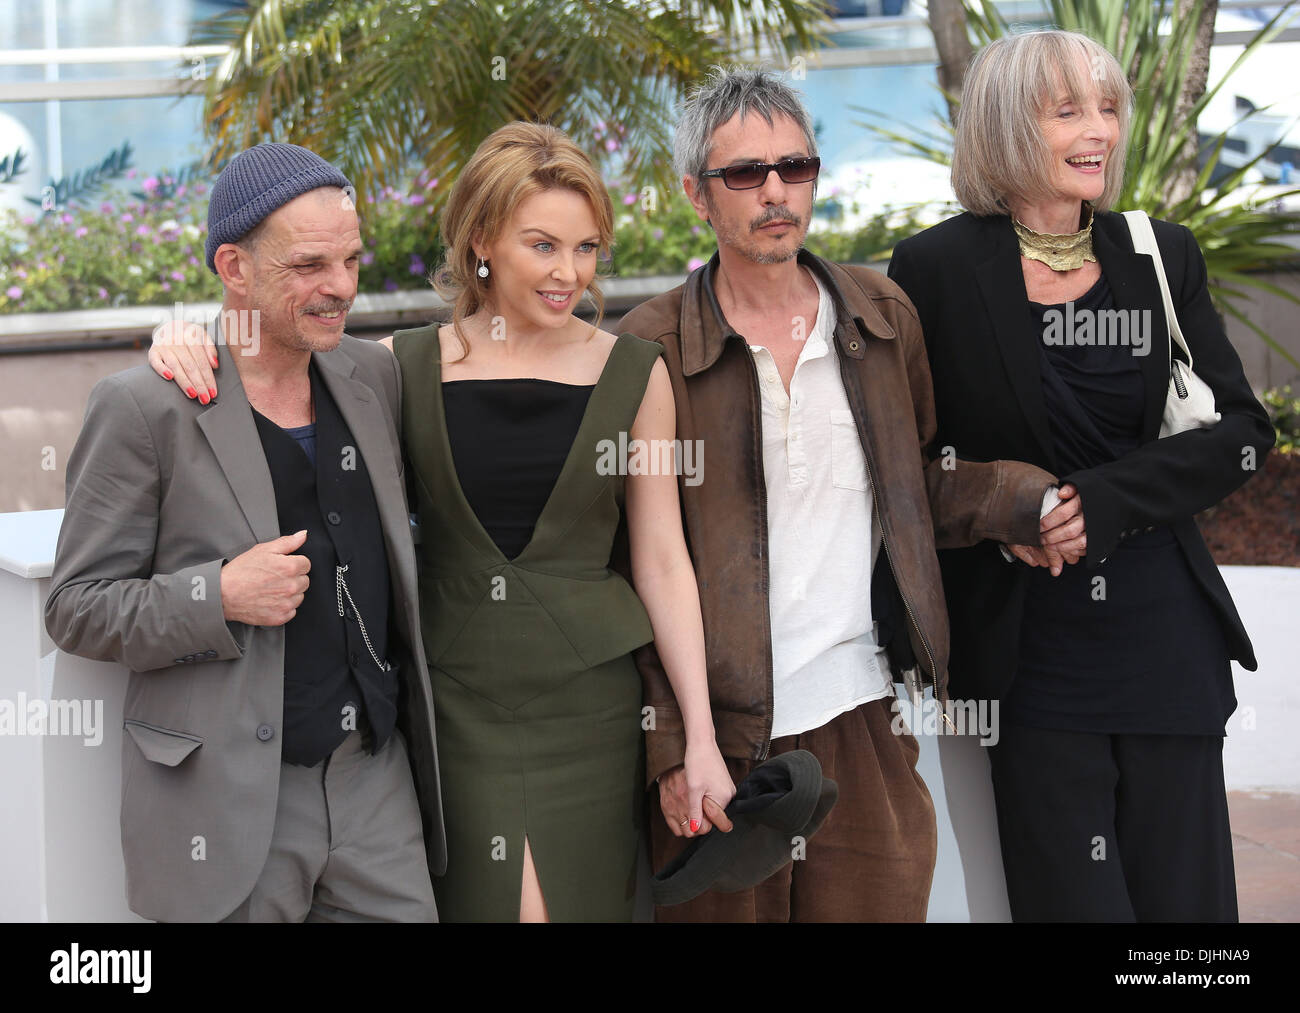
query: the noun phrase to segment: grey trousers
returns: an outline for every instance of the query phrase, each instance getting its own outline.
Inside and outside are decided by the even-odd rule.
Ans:
[[[224,922],[303,922],[437,921],[415,790],[402,734],[396,729],[380,751],[372,756],[364,747],[361,733],[354,730],[328,758],[311,767],[282,763],[275,823],[268,858],[251,894]]]

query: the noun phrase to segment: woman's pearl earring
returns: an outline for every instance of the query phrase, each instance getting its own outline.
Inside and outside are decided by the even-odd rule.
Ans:
[[[479,278],[486,279],[490,273],[489,268],[483,258],[479,258],[479,265],[477,269],[477,274]]]

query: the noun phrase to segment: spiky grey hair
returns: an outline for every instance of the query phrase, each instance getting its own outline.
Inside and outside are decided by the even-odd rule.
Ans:
[[[798,94],[774,73],[763,68],[735,67],[713,67],[706,80],[683,104],[674,142],[674,166],[677,176],[699,178],[699,174],[709,168],[713,133],[738,113],[760,115],[770,126],[778,116],[788,117],[798,125],[804,135],[809,155],[818,155],[811,119]]]

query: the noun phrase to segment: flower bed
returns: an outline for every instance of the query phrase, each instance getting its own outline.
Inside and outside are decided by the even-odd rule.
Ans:
[[[221,300],[221,285],[204,264],[208,183],[191,181],[184,184],[164,175],[141,180],[141,189],[128,193],[114,191],[103,199],[55,212],[20,217],[10,212],[0,218],[0,314],[24,313]],[[415,178],[405,195],[391,188],[362,202],[360,210],[365,248],[360,269],[360,292],[388,292],[425,287],[442,254],[436,215],[439,180],[423,174]],[[698,219],[683,194],[663,195],[611,184],[616,213],[615,250],[603,273],[620,278],[684,273],[700,265],[716,248],[712,231]],[[837,261],[863,262],[887,254],[896,241],[924,227],[908,214],[888,214],[856,227],[843,227],[846,197],[834,191],[820,203],[806,245],[814,252]]]

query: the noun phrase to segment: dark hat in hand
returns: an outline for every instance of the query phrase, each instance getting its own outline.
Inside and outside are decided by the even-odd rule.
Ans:
[[[711,889],[732,893],[758,885],[793,860],[796,837],[808,841],[821,825],[838,797],[837,783],[823,776],[819,761],[808,751],[796,750],[773,757],[755,768],[738,786],[737,793],[725,811],[734,828],[725,833],[715,828],[706,835],[692,839],[683,851],[652,878],[654,904],[664,906],[684,903]]]

